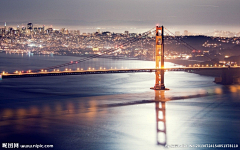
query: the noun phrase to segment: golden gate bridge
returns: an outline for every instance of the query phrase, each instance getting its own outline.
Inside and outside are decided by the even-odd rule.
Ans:
[[[211,70],[221,70],[222,74],[220,75],[222,78],[221,84],[231,84],[234,76],[240,72],[240,66],[229,66],[221,65],[217,62],[215,62],[215,65],[201,65],[197,64],[186,67],[174,67],[166,68],[164,65],[164,38],[165,32],[164,34],[165,29],[167,30],[167,34],[170,35],[172,34],[175,40],[184,43],[184,46],[190,50],[194,50],[195,48],[184,41],[180,39],[174,37],[173,33],[163,26],[156,26],[148,31],[141,34],[136,38],[131,38],[126,42],[119,45],[114,48],[108,49],[97,54],[94,54],[75,61],[71,61],[63,64],[52,66],[40,69],[31,70],[23,71],[17,71],[10,73],[4,71],[0,74],[0,78],[9,78],[32,77],[51,76],[74,75],[95,74],[118,73],[124,73],[147,72],[155,72],[156,78],[154,87],[151,89],[158,90],[166,90],[164,83],[164,71],[190,71]],[[101,67],[97,68],[93,67],[93,61],[90,63],[89,67],[86,68],[85,62],[89,62],[97,58],[102,57],[106,58],[105,54],[111,54],[119,51],[119,47],[123,47],[128,46],[132,43],[136,42],[140,39],[145,37],[152,33],[155,32],[156,41],[155,46],[155,67],[151,68],[147,67],[143,68],[128,68],[123,66],[119,68],[110,65],[113,62],[107,62]],[[210,56],[204,55],[206,57],[211,60]],[[108,64],[108,67],[104,65]]]

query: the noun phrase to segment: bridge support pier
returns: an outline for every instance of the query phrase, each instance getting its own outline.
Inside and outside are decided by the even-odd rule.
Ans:
[[[166,88],[165,89],[164,80],[164,34],[164,30],[163,26],[156,26],[156,43],[155,58],[156,66],[156,70],[155,74],[156,74],[155,86],[150,88],[150,89],[157,90],[170,90]],[[159,62],[161,62],[161,68],[159,63]]]

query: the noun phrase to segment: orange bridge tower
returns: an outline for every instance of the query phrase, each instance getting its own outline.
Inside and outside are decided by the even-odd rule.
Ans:
[[[157,69],[155,73],[156,75],[155,86],[150,89],[159,90],[167,90],[169,89],[165,88],[164,81],[164,50],[164,27],[162,26],[156,26],[156,40],[155,53],[156,69]],[[161,67],[160,65],[159,61],[160,63],[161,61]]]

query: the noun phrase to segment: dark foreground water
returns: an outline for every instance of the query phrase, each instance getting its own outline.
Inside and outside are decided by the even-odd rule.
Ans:
[[[63,76],[11,79],[3,79],[0,83],[0,144],[7,143],[54,145],[54,149],[67,150],[71,149],[76,150],[86,149],[97,150],[153,149],[168,149],[164,146],[171,146],[175,145],[182,146],[195,146],[198,144],[236,144],[240,144],[240,85],[223,86],[213,83],[213,78],[184,72],[166,72],[165,77],[166,87],[170,89],[169,91],[155,91],[148,89],[154,85],[155,73],[104,74],[100,75]],[[20,69],[31,69],[45,67],[78,59],[77,57],[47,56],[8,55],[0,53],[0,71],[12,71]],[[152,67],[153,62],[133,61],[135,66]],[[110,65],[125,65],[129,63],[127,60],[116,60]],[[101,59],[96,59],[97,64],[106,65],[109,60]],[[160,100],[168,102],[156,103],[152,100]],[[210,149],[208,148],[197,148],[200,149]],[[169,62],[167,65],[172,66]]]

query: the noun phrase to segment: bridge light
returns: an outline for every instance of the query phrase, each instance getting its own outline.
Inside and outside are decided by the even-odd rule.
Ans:
[[[76,69],[79,70],[79,68]]]
[[[188,66],[191,67],[191,65]]]
[[[94,70],[94,68],[91,69]]]
[[[65,70],[66,71],[68,71],[67,67]]]
[[[59,71],[59,69],[56,70]]]
[[[103,67],[100,67],[100,71],[102,68]]]
[[[83,68],[80,69],[83,70]]]
[[[106,69],[105,67],[104,70]]]
[[[47,72],[47,70],[44,71]]]
[[[2,74],[5,74],[5,71],[3,71]]]
[[[27,71],[30,73],[31,73],[31,70]]]
[[[16,73],[18,73],[17,69],[15,72]]]
[[[71,69],[68,70],[71,71]]]
[[[204,65],[201,66],[204,67]]]
[[[112,70],[112,67],[111,68]]]
[[[225,65],[221,66],[224,67],[225,67]]]
[[[205,66],[208,67],[208,64]]]
[[[55,72],[55,68],[53,71]]]
[[[73,61],[70,62],[73,63]]]
[[[221,67],[221,65],[218,66]]]

